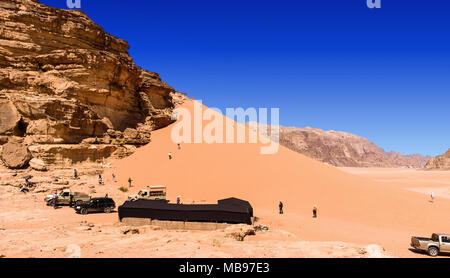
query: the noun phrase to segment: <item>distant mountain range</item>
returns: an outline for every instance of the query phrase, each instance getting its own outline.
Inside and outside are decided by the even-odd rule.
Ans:
[[[424,156],[419,154],[405,155],[395,152],[387,152],[373,143],[362,137],[354,135],[349,133],[336,131],[325,131],[320,129],[310,128],[280,127],[280,144],[292,150],[317,160],[334,166],[347,167],[398,167],[423,168],[431,158],[430,156]]]

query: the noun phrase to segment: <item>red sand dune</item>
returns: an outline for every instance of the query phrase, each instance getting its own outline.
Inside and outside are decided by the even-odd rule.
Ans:
[[[261,144],[183,144],[180,151],[170,137],[173,125],[152,133],[152,142],[138,150],[135,154],[123,160],[115,162],[113,166],[121,184],[126,185],[129,177],[133,179],[132,193],[149,185],[167,185],[169,199],[173,201],[180,194],[184,203],[201,202],[214,202],[220,198],[235,197],[249,200],[254,208],[256,216],[260,216],[262,220],[295,233],[305,240],[339,240],[358,243],[376,243],[385,247],[394,255],[406,256],[415,255],[408,251],[409,236],[414,234],[427,235],[433,232],[450,232],[450,225],[448,213],[450,209],[450,200],[444,200],[432,204],[427,201],[426,196],[397,187],[356,176],[318,162],[280,146],[278,153],[271,155],[260,155]],[[277,215],[278,201],[284,201],[286,214],[282,216]],[[319,209],[319,219],[311,219],[312,208],[316,203]],[[188,102],[183,107],[193,110],[193,102]],[[168,160],[168,152],[172,152],[174,159]]]

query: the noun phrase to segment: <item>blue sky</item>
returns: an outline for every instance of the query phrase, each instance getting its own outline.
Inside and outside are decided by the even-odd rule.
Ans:
[[[450,0],[382,0],[382,9],[367,9],[366,0],[341,0],[251,1],[219,0],[199,1],[81,0],[82,10],[108,32],[129,42],[131,55],[140,67],[160,73],[161,77],[176,89],[204,102],[208,106],[221,108],[230,107],[280,107],[280,124],[287,126],[310,127],[346,131],[365,137],[388,151],[395,150],[405,154],[417,153],[435,155],[445,152],[450,146]],[[45,4],[62,8],[66,7],[66,0],[40,0]]]

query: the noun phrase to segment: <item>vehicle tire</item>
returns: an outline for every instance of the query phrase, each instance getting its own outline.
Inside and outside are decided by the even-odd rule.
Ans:
[[[53,206],[53,202],[52,201],[48,201],[47,204],[47,206]]]
[[[80,211],[80,214],[84,215],[88,214],[88,210],[86,208],[82,208]]]
[[[112,209],[109,207],[108,207],[104,209],[104,212],[108,214],[111,213]]]
[[[434,247],[430,247],[428,250],[427,254],[428,252],[428,256],[429,255],[433,257],[434,257],[438,256],[439,252],[438,248]]]

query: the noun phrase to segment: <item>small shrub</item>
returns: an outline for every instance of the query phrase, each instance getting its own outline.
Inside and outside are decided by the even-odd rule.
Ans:
[[[124,192],[128,192],[128,188],[127,187],[123,187],[123,186],[119,188],[120,191],[126,193]]]

